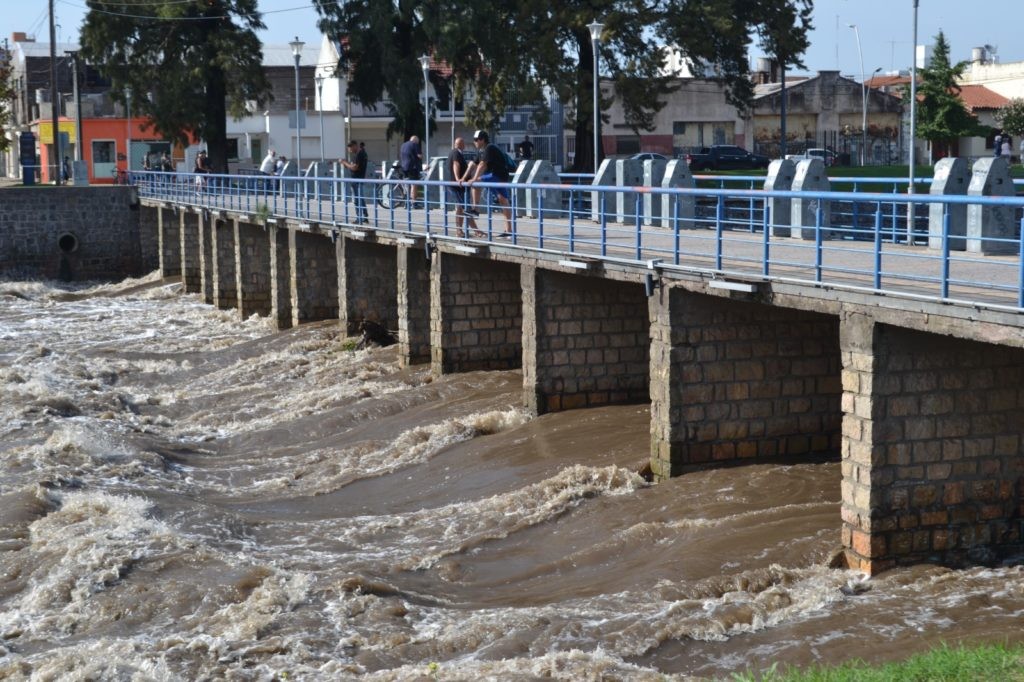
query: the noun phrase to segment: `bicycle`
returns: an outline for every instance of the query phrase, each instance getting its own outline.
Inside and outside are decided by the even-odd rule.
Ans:
[[[383,183],[378,187],[377,194],[377,202],[383,209],[399,208],[405,204],[408,199],[408,191],[405,183]],[[405,178],[405,175],[397,161],[392,167],[392,172],[388,179],[401,180]]]

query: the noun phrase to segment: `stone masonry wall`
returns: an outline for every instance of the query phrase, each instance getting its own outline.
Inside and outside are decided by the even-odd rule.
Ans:
[[[198,215],[198,223],[200,254],[200,263],[201,293],[204,301],[209,304],[213,304],[214,300],[214,260],[212,228],[213,219],[204,211]]]
[[[185,291],[189,293],[197,293],[202,291],[201,261],[200,262],[201,244],[200,225],[201,215],[192,211],[180,210],[179,215],[180,224],[179,229],[181,244],[180,252],[181,256],[181,273]]]
[[[588,276],[574,275],[527,266],[522,266],[523,316],[523,362],[524,400],[528,409],[536,414],[613,403],[647,401],[649,397],[649,324],[645,293],[642,285]]]
[[[839,452],[841,441],[841,395],[838,323],[834,317],[695,293],[662,286],[650,300],[651,330],[652,468],[656,477],[667,478],[704,463],[772,457],[786,457]]]
[[[522,360],[522,301],[519,266],[492,260],[459,256],[442,252],[435,252],[431,270],[431,344],[432,372],[436,375],[468,371],[519,368]]]
[[[129,187],[63,187],[9,187],[0,192],[0,276],[16,277],[25,276],[72,280],[104,279],[108,280],[141,275],[148,271],[142,257],[139,234],[139,204],[134,189]]]
[[[177,212],[166,209],[158,209],[158,245],[159,265],[162,277],[175,277],[181,275],[181,254],[180,221]]]
[[[292,272],[289,243],[289,229],[285,227],[268,226],[268,242],[270,249],[271,277],[271,301],[272,309],[271,316],[273,324],[279,329],[287,329],[293,325],[291,284]]]
[[[431,282],[429,264],[422,249],[413,249],[406,246],[399,246],[397,250],[397,299],[399,362],[402,367],[430,362],[431,358],[430,341],[430,300]]]
[[[159,254],[160,241],[159,234],[160,213],[166,210],[160,207],[144,206],[140,205],[138,210],[139,214],[139,240],[141,265],[142,271],[148,273],[158,269],[160,261]]]
[[[267,229],[262,226],[234,219],[234,226],[236,289],[238,293],[238,309],[244,320],[254,314],[269,316],[272,310],[271,291],[272,280],[271,271],[270,239]]]
[[[849,315],[843,322],[843,532],[843,542],[852,566],[875,574],[895,565],[928,562],[957,566],[973,563],[991,563],[1021,551],[1024,520],[1024,371],[1024,350],[961,340],[877,324],[861,316]]]
[[[289,233],[289,255],[291,274],[292,325],[296,325],[307,322],[337,318],[339,313],[338,300],[338,266],[334,245],[328,235],[314,234],[293,229]]]
[[[398,330],[397,275],[396,250],[394,246],[373,243],[341,236],[336,243],[338,270],[339,313],[343,326],[349,334],[355,333],[361,320],[370,320],[381,324],[393,332]]]
[[[214,305],[220,309],[233,309],[238,307],[237,279],[236,274],[235,235],[233,221],[222,219],[214,219],[212,223],[211,235],[213,239],[213,293]]]

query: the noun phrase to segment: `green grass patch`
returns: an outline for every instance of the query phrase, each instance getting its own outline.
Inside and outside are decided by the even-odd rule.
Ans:
[[[740,673],[732,677],[733,682],[993,682],[1024,682],[1024,645],[1007,646],[1003,645],[961,646],[951,647],[944,645],[927,653],[916,655],[902,662],[874,665],[856,661],[833,667],[813,667],[805,669],[780,669],[775,665],[764,671]]]

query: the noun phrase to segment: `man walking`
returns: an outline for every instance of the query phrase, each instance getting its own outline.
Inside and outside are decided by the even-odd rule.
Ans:
[[[455,216],[456,228],[460,237],[468,237],[470,227],[478,237],[484,234],[478,230],[474,217],[477,212],[465,209],[466,191],[462,185],[469,173],[463,153],[465,147],[463,137],[457,137],[454,142],[454,146],[447,158],[446,165],[446,179],[453,183],[447,186],[446,190],[450,201],[455,205]],[[464,220],[466,224],[466,229],[462,229]]]
[[[368,162],[368,156],[364,148],[360,147],[357,141],[351,139],[347,145],[349,154],[354,156],[354,162],[346,159],[340,159],[340,164],[350,171],[350,178],[362,180],[366,178]],[[361,224],[368,223],[368,216],[364,198],[363,199],[364,183],[349,183],[354,199],[354,204],[356,212],[356,223]]]
[[[422,153],[418,136],[414,135],[400,147],[400,166],[406,179],[414,181],[420,180],[422,171]],[[414,184],[410,184],[409,194],[411,203],[415,204],[417,199],[418,189],[418,185]]]
[[[259,167],[259,170],[262,175],[269,178],[275,175],[277,161],[276,156],[276,152],[274,149],[270,149],[268,153],[263,159]],[[271,181],[267,179],[264,183],[264,189],[265,191],[269,188]]]
[[[496,145],[489,143],[489,134],[483,130],[477,130],[474,134],[474,145],[481,154],[475,168],[475,175],[465,183],[471,186],[478,181],[497,183],[508,183],[510,178],[508,166],[504,154]],[[493,187],[488,189],[490,194],[500,205],[505,224],[505,231],[498,237],[511,237],[511,213],[508,189],[504,187]],[[473,188],[473,204],[480,204],[480,192],[479,188]]]

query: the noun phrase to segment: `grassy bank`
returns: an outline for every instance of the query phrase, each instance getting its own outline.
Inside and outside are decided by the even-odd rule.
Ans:
[[[942,647],[898,663],[871,665],[858,661],[835,667],[816,667],[798,670],[772,668],[758,673],[747,672],[733,676],[733,682],[986,682],[1024,682],[1024,646],[985,645],[976,647]]]

